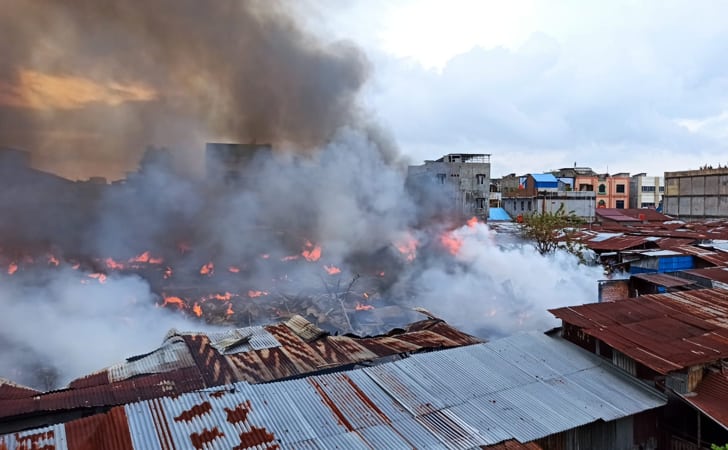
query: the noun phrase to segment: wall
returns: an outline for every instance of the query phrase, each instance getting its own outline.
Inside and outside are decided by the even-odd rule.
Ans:
[[[664,213],[674,217],[686,220],[694,220],[708,218],[728,218],[728,167],[719,169],[706,169],[694,171],[670,172],[665,173]]]

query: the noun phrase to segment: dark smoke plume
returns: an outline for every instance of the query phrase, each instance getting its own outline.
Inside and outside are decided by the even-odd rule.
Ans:
[[[119,178],[126,171],[134,169],[146,145],[163,145],[182,150],[198,158],[204,141],[215,140],[271,142],[279,147],[292,142],[299,148],[311,149],[327,141],[336,129],[360,120],[355,98],[367,77],[369,67],[365,56],[354,46],[343,42],[324,46],[299,27],[280,2],[225,0],[157,0],[149,2],[131,2],[120,0],[78,0],[63,2],[48,0],[2,0],[0,10],[0,133],[0,146],[12,146],[31,151],[34,166],[73,178],[101,175]]]

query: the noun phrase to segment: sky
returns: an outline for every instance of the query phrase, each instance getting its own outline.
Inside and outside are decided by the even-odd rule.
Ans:
[[[694,169],[706,164],[715,166],[728,164],[728,25],[728,3],[716,1],[558,1],[518,0],[506,2],[467,0],[338,1],[301,3],[301,15],[323,39],[349,39],[361,46],[372,62],[373,74],[364,94],[367,107],[390,129],[401,151],[415,163],[453,152],[491,153],[492,176],[543,171],[564,167],[588,166],[599,172],[624,172],[660,175],[665,171]]]
[[[76,180],[96,174],[116,179],[135,169],[146,145],[177,147],[201,167],[205,141],[250,141],[321,146],[342,126],[365,117],[371,137],[392,143],[411,165],[456,152],[491,153],[492,176],[541,172],[576,165],[610,173],[625,172],[658,175],[668,171],[728,164],[728,20],[728,2],[703,0],[588,1],[570,0],[296,0],[202,3],[186,0],[177,2],[169,15],[169,0],[156,0],[139,9],[117,0],[105,5],[87,1],[82,8],[48,0],[0,0],[0,145],[31,150],[35,166]]]

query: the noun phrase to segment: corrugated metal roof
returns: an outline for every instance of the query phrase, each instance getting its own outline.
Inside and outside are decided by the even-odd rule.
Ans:
[[[717,372],[710,372],[704,376],[703,380],[698,385],[694,392],[689,395],[682,395],[684,399],[702,412],[727,429],[728,429],[728,374]]]
[[[640,273],[638,274],[633,274],[631,278],[636,278],[661,286],[669,288],[685,286],[691,285],[697,283],[694,281],[670,275],[659,273]]]
[[[722,252],[718,252],[690,245],[680,246],[671,248],[671,249],[686,255],[691,255],[716,266],[728,266],[728,253]]]
[[[557,183],[557,179],[556,178],[553,174],[549,173],[533,173],[531,175],[537,183]]]
[[[693,274],[706,279],[723,283],[728,283],[728,267],[710,267],[712,268],[695,269],[685,270],[686,273]]]
[[[728,356],[728,291],[719,289],[700,289],[662,294],[651,294],[619,302],[597,303],[549,310],[557,317],[568,323],[581,328],[585,333],[601,340],[628,356],[662,374],[699,364],[715,361]]]
[[[619,251],[641,247],[649,244],[653,246],[655,245],[651,240],[644,236],[638,236],[621,235],[605,238],[602,236],[583,242],[587,247],[593,250],[615,251]]]
[[[117,405],[133,401],[179,394],[202,388],[224,385],[238,381],[258,383],[295,377],[343,366],[348,366],[400,354],[455,347],[477,343],[482,341],[457,330],[440,320],[432,319],[413,323],[404,330],[386,335],[363,338],[348,336],[330,336],[299,316],[295,316],[287,322],[263,327],[246,327],[227,332],[210,334],[170,331],[160,348],[145,355],[133,357],[122,363],[71,382],[68,389],[46,393],[33,392],[33,396],[0,397],[0,419],[23,414]]]
[[[523,444],[513,440],[509,440],[498,444],[487,446],[480,447],[484,450],[542,450],[542,447],[535,443],[534,442]]]
[[[599,420],[609,421],[662,406],[667,402],[665,396],[630,377],[600,358],[561,339],[533,333],[498,340],[497,345],[483,344],[411,356],[407,359],[357,370],[293,380],[254,385],[242,382],[218,388],[134,403],[88,418],[69,422],[64,426],[29,431],[25,435],[42,435],[47,448],[63,448],[62,433],[89,437],[97,448],[120,448],[131,442],[131,447],[140,449],[187,448],[262,448],[272,446],[286,448],[470,448],[514,441],[524,443]],[[21,449],[20,434],[0,435],[0,448]],[[78,440],[67,446],[73,450],[83,448]],[[522,370],[523,359],[528,359],[528,369]],[[508,384],[503,382],[514,374],[519,374]]]
[[[34,389],[18,384],[6,379],[0,378],[0,399],[15,399],[31,397],[36,395],[40,393],[40,392]]]

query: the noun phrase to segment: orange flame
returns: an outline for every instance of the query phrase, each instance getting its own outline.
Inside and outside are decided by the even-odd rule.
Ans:
[[[395,243],[395,247],[406,257],[407,261],[412,261],[416,258],[416,254],[417,248],[419,244],[417,240],[412,236],[406,236],[405,240]]]
[[[76,263],[72,265],[72,269],[74,270],[78,270],[80,267],[80,263]]]
[[[101,273],[92,273],[87,275],[90,278],[98,279],[99,283],[105,283],[107,278],[107,277],[105,274]]]
[[[463,243],[461,239],[455,236],[450,233],[445,233],[440,236],[440,243],[447,251],[453,255],[457,255],[458,254]]]
[[[210,299],[214,299],[222,301],[228,301],[232,299],[233,294],[229,292],[225,292],[224,294],[218,294],[220,293],[210,295],[208,298]]]
[[[168,279],[172,277],[173,273],[173,271],[171,267],[166,267],[164,273],[163,272],[163,277],[164,279]]]
[[[470,218],[466,223],[468,227],[473,228],[477,225],[478,221],[477,217],[473,216],[475,217]]]
[[[121,270],[125,268],[124,264],[120,263],[109,257],[105,259],[105,263],[107,267],[108,268],[114,270]]]
[[[8,267],[7,273],[10,275],[12,275],[17,272],[18,268],[18,266],[15,262],[11,262]]]
[[[355,310],[359,311],[372,310],[374,309],[374,306],[372,305],[363,304],[358,302],[355,307]]]
[[[195,302],[192,309],[193,313],[198,317],[200,317],[202,314],[202,310],[198,303]]]
[[[369,294],[365,292],[364,291],[363,296],[366,300],[367,299],[369,298]]]
[[[214,264],[211,262],[206,263],[208,264],[203,265],[200,269],[199,273],[202,275],[211,276],[214,274]]]
[[[60,262],[53,254],[49,254],[47,256],[48,258],[48,262],[49,264],[57,267],[58,265],[59,267]]]
[[[385,272],[384,271],[380,271],[378,274],[379,277],[383,277],[385,276]]]
[[[239,273],[241,269],[239,267],[235,266],[229,266],[228,269],[229,272],[234,273]]]
[[[226,311],[226,315],[229,316],[230,316],[234,314],[234,312],[232,308],[232,303],[229,303]]]
[[[268,292],[264,291],[250,290],[247,292],[247,296],[250,298],[255,298],[268,295]]]
[[[307,261],[317,261],[320,259],[322,251],[320,245],[315,245],[308,241],[306,241],[305,247],[301,254]]]
[[[149,261],[150,257],[150,251],[146,251],[141,254],[131,259],[130,258],[130,262],[134,262],[145,263]]]
[[[181,298],[174,296],[167,296],[163,294],[164,301],[162,305],[162,306],[175,305],[180,309],[184,309],[185,303]]]
[[[324,268],[329,275],[334,275],[340,273],[341,273],[341,269],[335,266],[331,265],[324,265]]]
[[[262,254],[259,256],[263,259],[269,259],[270,255],[268,254],[264,254],[266,253]]]

